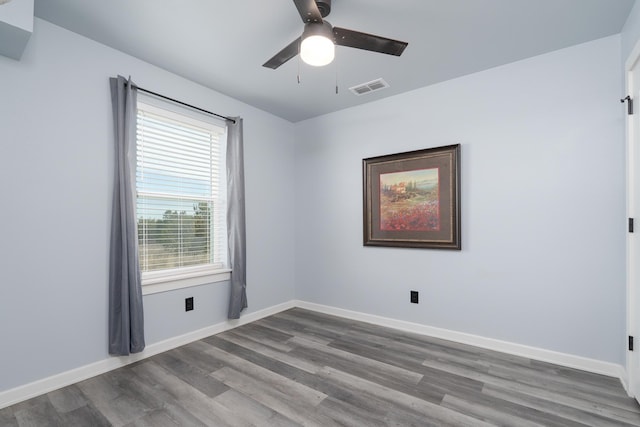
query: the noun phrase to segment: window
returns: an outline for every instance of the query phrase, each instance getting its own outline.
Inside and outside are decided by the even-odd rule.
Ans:
[[[217,281],[210,276],[225,271],[227,258],[226,243],[226,190],[224,156],[224,145],[226,131],[224,123],[195,113],[187,115],[139,101],[137,121],[137,158],[136,179],[137,201],[137,221],[140,265],[143,285],[165,284],[163,290]],[[167,282],[179,282],[175,287]]]

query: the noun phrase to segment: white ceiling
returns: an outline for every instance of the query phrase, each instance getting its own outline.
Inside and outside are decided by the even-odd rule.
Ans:
[[[294,59],[275,70],[262,67],[263,63],[302,33],[303,25],[292,0],[246,0],[224,1],[201,0],[35,0],[36,16],[151,63],[215,90],[293,122],[332,112],[547,52],[611,35],[620,32],[635,0],[333,0],[331,13],[327,19],[334,25],[409,42],[403,56],[397,57],[342,47],[336,47],[336,60],[326,67],[314,68]],[[359,98],[347,88],[378,78],[384,78],[391,87]],[[148,88],[162,93],[163,88]],[[336,79],[340,90],[336,95]]]

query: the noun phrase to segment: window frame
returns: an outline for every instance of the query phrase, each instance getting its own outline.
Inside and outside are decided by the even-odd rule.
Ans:
[[[190,266],[168,269],[141,272],[142,295],[145,295],[230,280],[231,270],[228,266],[228,250],[226,242],[227,226],[223,220],[223,227],[224,235],[222,243],[224,247],[222,255],[225,259],[221,263]],[[219,139],[222,158],[225,155],[227,128],[225,122],[214,117],[149,96],[138,94],[137,108],[155,115],[168,116],[169,119],[199,126],[203,124],[220,129]],[[222,172],[219,191],[225,194],[225,205],[226,203],[226,183],[224,171]],[[136,201],[138,197],[138,188],[136,183]],[[224,167],[224,158],[219,166]],[[226,217],[226,212],[221,215]],[[136,225],[138,219],[136,214]],[[136,147],[138,142],[136,137]],[[212,225],[216,222],[212,220]]]

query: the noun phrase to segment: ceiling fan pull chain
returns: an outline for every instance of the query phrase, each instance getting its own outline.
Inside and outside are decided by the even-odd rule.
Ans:
[[[335,90],[336,96],[339,92],[338,81],[338,62],[336,59],[335,64]]]
[[[297,83],[299,84],[301,83],[300,70],[300,62],[301,62],[300,58],[300,54],[298,54],[297,57],[297,69],[298,67],[297,74]],[[299,52],[300,50],[300,44],[298,50]]]

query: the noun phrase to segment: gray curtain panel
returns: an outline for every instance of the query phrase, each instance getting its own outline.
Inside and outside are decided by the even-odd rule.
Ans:
[[[245,216],[243,136],[243,122],[241,118],[233,118],[235,122],[227,121],[228,134],[226,158],[227,170],[227,214],[229,261],[232,270],[230,284],[231,288],[228,315],[228,319],[238,319],[242,310],[247,307],[246,284],[246,239]]]
[[[139,352],[145,349],[142,293],[138,254],[137,228],[135,214],[136,123],[137,107],[136,100],[137,92],[131,81],[120,76],[110,79],[110,83],[114,121],[115,149],[115,164],[110,251],[109,288],[109,341],[108,346],[110,355],[126,355]]]

